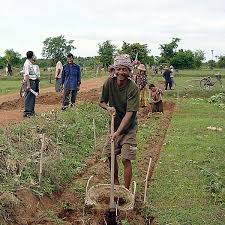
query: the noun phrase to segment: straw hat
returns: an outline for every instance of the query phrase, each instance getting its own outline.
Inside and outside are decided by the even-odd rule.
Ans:
[[[140,64],[137,68],[139,70],[146,71],[145,65],[144,64]]]

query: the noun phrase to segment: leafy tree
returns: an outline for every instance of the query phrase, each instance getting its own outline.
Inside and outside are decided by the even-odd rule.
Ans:
[[[205,58],[205,53],[201,50],[196,50],[194,53],[194,68],[195,68],[199,69],[202,65],[202,63]]]
[[[4,57],[5,63],[9,63],[14,66],[19,65],[22,63],[21,57],[23,57],[17,52],[16,52],[12,49],[7,49],[6,51],[5,49]]]
[[[44,46],[42,50],[42,54],[46,59],[50,59],[54,60],[54,59],[58,58],[62,61],[64,61],[66,58],[67,54],[71,52],[71,50],[75,49],[75,47],[73,45],[74,40],[66,40],[64,36],[62,35],[55,37],[49,37],[43,42]]]
[[[176,68],[181,69],[187,69],[194,68],[195,58],[194,53],[190,50],[184,50],[182,49],[180,50],[171,58],[170,63],[172,65]]]
[[[5,65],[5,61],[3,57],[0,57],[0,69],[3,69]]]
[[[217,63],[217,67],[221,68],[225,68],[225,56],[220,56],[218,62]]]
[[[132,62],[133,61],[137,58],[141,63],[146,64],[151,64],[153,62],[153,58],[148,55],[149,52],[147,44],[134,43],[132,44],[125,42],[124,41],[122,47],[121,51],[119,51],[120,53],[129,54],[131,58]]]
[[[178,44],[181,39],[177,38],[173,38],[171,42],[168,44],[160,44],[161,56],[162,58],[163,56],[166,61],[167,61],[175,55],[177,47],[178,47]]]
[[[213,60],[209,60],[207,63],[208,66],[212,71],[215,66],[216,68],[216,62]]]
[[[115,52],[116,48],[116,46],[110,43],[112,42],[108,40],[106,41],[102,43],[103,44],[99,43],[99,48],[98,52],[99,56],[99,59],[105,69],[109,67],[108,66],[112,64],[113,62],[113,56]]]
[[[151,65],[155,65],[156,63],[154,56],[149,56],[148,55],[147,64],[151,66]]]

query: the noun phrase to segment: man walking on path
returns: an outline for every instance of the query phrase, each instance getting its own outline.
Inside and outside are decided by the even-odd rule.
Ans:
[[[34,112],[36,96],[30,91],[34,91],[37,92],[39,88],[38,86],[39,84],[39,75],[36,73],[35,72],[33,65],[34,54],[32,51],[28,51],[26,54],[27,58],[25,62],[23,67],[24,79],[26,83],[26,90],[24,98],[24,112],[23,116],[25,117],[29,117],[35,115],[35,110]]]
[[[163,73],[163,76],[165,80],[165,90],[167,90],[169,84],[169,87],[170,91],[172,87],[171,72],[170,70],[166,65],[165,70]]]
[[[57,92],[61,92],[61,78],[63,67],[63,66],[61,62],[58,57],[55,59],[56,64],[55,75],[55,91]]]
[[[114,133],[108,135],[108,139],[104,147],[104,151],[108,158],[110,164],[111,160],[111,140],[115,140],[115,154],[116,156],[121,153],[123,165],[124,165],[124,176],[125,186],[128,190],[131,184],[132,174],[132,167],[131,160],[134,160],[136,156],[137,146],[136,140],[137,128],[137,122],[136,115],[139,108],[139,90],[137,86],[133,80],[129,79],[129,76],[132,70],[132,66],[131,61],[129,55],[120,55],[115,58],[113,67],[115,68],[115,77],[109,77],[105,82],[103,86],[102,93],[100,101],[100,106],[104,109],[108,111],[111,116],[115,115]],[[118,185],[119,184],[118,171],[118,167],[117,156],[115,159],[115,184]]]
[[[64,90],[63,97],[62,110],[64,110],[69,107],[70,102],[71,103],[71,107],[75,105],[75,104],[77,93],[78,92],[80,88],[81,80],[80,66],[73,63],[74,58],[73,55],[74,54],[69,53],[67,56],[67,64],[63,66],[63,69],[61,79],[61,85],[63,86]]]

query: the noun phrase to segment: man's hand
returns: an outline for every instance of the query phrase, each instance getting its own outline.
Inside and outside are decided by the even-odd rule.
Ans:
[[[119,134],[117,131],[115,132],[114,133],[110,135],[111,140],[114,141],[118,138]]]
[[[116,109],[113,107],[107,107],[107,110],[110,116],[115,116],[116,114]]]
[[[80,86],[77,86],[77,91],[79,91],[80,90]]]
[[[27,90],[30,91],[31,87],[30,85],[27,85]]]

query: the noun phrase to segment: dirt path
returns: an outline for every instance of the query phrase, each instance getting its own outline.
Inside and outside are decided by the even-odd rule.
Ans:
[[[10,123],[16,123],[22,120],[23,120],[22,114],[23,110],[23,100],[19,97],[17,93],[12,93],[14,94],[9,94],[0,96],[0,126],[4,126]],[[62,98],[61,94],[55,93],[54,88],[55,87],[49,87],[51,88],[46,88],[41,90],[41,94],[37,97],[36,108],[35,106],[36,113],[39,113],[48,111],[53,109],[57,109],[60,107]],[[103,83],[106,78],[104,77],[100,77],[98,78],[94,78],[86,80],[81,84],[81,89],[78,95],[78,100],[88,100],[93,97],[92,96],[91,90],[95,89],[96,90],[97,90],[101,87]]]

